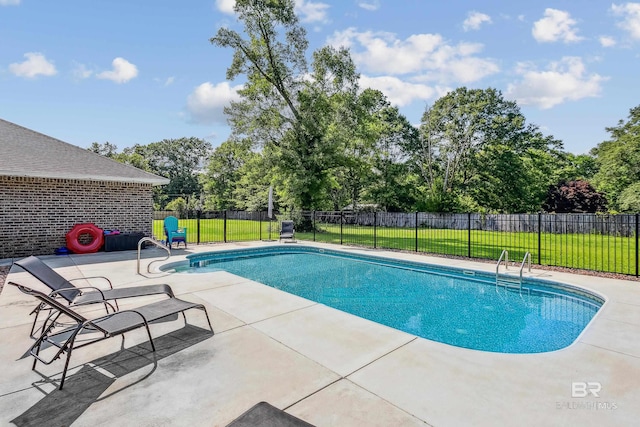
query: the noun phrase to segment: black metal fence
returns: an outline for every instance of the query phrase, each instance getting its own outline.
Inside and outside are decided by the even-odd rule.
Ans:
[[[187,228],[188,243],[195,243],[264,240],[274,240],[279,238],[279,220],[294,219],[297,225],[296,239],[375,248],[400,250],[483,259],[498,259],[503,249],[509,250],[510,259],[521,260],[528,251],[533,262],[538,264],[639,276],[639,214],[623,215],[577,214],[475,214],[425,213],[421,212],[405,213],[334,211],[312,211],[276,214],[276,218],[269,220],[266,212],[244,212],[234,211],[204,212],[192,211],[180,213],[163,211],[154,213],[154,236],[161,241],[164,237],[162,219],[170,215],[180,217],[180,226]]]

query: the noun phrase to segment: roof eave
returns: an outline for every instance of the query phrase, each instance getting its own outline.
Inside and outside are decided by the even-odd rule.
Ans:
[[[79,174],[56,174],[20,172],[10,171],[4,171],[0,170],[0,176],[37,178],[60,179],[66,179],[101,182],[116,182],[127,183],[148,184],[155,186],[165,185],[170,183],[169,179],[160,177],[138,178],[115,176],[105,176],[95,177]]]

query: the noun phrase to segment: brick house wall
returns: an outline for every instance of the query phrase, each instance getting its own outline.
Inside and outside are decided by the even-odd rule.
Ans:
[[[0,259],[33,255],[53,254],[55,249],[66,245],[65,234],[77,223],[91,222],[103,229],[117,229],[123,232],[141,232],[148,236],[152,236],[153,210],[153,188],[151,184],[91,181],[78,180],[0,176]]]

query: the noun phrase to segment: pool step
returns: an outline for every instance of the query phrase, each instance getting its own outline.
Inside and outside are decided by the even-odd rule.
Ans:
[[[507,272],[509,262],[508,257],[508,251],[504,249],[496,265],[496,287],[503,286],[506,288],[518,288],[521,292],[522,288],[523,270],[528,263],[528,271],[531,272],[531,256],[529,252],[526,252],[518,272],[518,276],[510,275],[507,273],[500,274],[500,266],[503,262]]]
[[[502,274],[501,274],[496,277],[496,285],[498,286],[502,286],[508,288],[520,288],[521,286],[521,282],[519,277]]]

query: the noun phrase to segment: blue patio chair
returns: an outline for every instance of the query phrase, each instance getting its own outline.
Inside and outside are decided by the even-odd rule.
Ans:
[[[169,216],[164,219],[164,229],[166,237],[166,245],[172,247],[172,243],[176,242],[179,247],[179,242],[183,242],[186,249],[187,227],[179,227],[177,218],[173,216]]]

